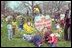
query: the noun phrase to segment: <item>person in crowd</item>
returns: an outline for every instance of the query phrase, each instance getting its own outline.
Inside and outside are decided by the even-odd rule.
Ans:
[[[13,35],[12,25],[11,22],[8,22],[7,27],[8,35],[8,39],[11,40]]]
[[[51,38],[48,42],[51,48],[52,47],[57,47],[58,40],[58,36],[59,37],[61,36],[57,33],[52,33],[51,35],[50,33],[50,38]]]

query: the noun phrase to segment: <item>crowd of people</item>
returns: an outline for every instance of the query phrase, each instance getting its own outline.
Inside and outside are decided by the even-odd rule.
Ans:
[[[64,18],[66,16],[68,22],[68,20],[70,20],[70,18],[67,18],[67,16],[63,14],[61,14],[61,16],[64,16],[63,18],[61,18],[61,20],[59,20],[60,17],[57,16],[60,16],[59,14],[55,15],[55,18],[52,19],[52,21],[55,21],[55,24],[54,25],[55,25],[56,32],[54,32],[49,28],[48,27],[44,27],[41,32],[37,31],[34,34],[23,34],[22,37],[23,40],[34,43],[37,47],[41,47],[41,45],[43,45],[43,43],[47,42],[50,47],[57,47],[58,39],[60,37],[60,34],[59,33],[62,32],[62,29],[64,29],[64,28],[61,28],[64,27]],[[36,29],[35,30],[31,22],[29,20],[28,18],[26,22],[24,22],[24,19],[22,18],[20,19],[20,21],[19,21],[19,25],[17,24],[18,23],[16,19],[16,17],[11,17],[11,16],[9,16],[6,18],[6,22],[7,22],[7,32],[8,32],[8,38],[10,40],[13,38],[14,35],[16,35],[16,32],[22,32],[22,31],[26,31],[26,32],[34,32]],[[3,21],[1,21],[1,28],[3,28],[3,24],[2,23]],[[65,24],[66,28],[65,31],[66,31],[66,29],[68,29],[68,27]],[[3,18],[2,20],[4,20]],[[61,25],[63,26],[61,27]],[[70,25],[67,23],[67,24]],[[69,15],[68,15],[69,16]],[[58,17],[58,18],[57,17]]]
[[[37,47],[40,47],[41,45],[43,45],[44,42],[48,42],[51,47],[56,47],[58,41],[58,37],[60,37],[60,34],[58,32],[61,32],[59,31],[60,30],[60,24],[58,22],[57,23],[55,23],[56,30],[58,30],[58,31],[56,31],[56,33],[52,32],[50,28],[44,27],[41,32],[37,31],[34,34],[23,34],[22,37],[25,40],[29,42],[33,42]],[[10,18],[9,18],[6,20],[7,21],[7,32],[8,32],[8,38],[9,40],[12,40],[13,36],[16,35],[16,32],[22,32],[22,31],[24,32],[24,31],[29,32],[29,33],[33,31],[34,32],[36,29],[34,29],[32,23],[29,21],[29,19],[25,23],[24,20],[21,18],[19,22],[19,25],[17,24],[18,23],[16,19],[16,17],[13,18],[11,21]],[[33,30],[34,30],[34,31]]]

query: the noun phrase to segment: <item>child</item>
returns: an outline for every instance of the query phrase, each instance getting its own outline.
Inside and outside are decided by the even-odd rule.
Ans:
[[[12,26],[9,21],[7,26],[8,34],[8,39],[11,40],[12,38],[13,32],[12,30]]]
[[[26,21],[28,22],[24,23],[23,27],[26,32],[29,33],[31,33],[36,30],[34,29],[31,22],[30,21]]]
[[[64,20],[65,14],[60,14],[60,23],[62,28],[64,28]]]
[[[51,32],[50,28],[45,27],[45,29],[44,27],[42,33],[43,31],[43,35],[41,36],[44,36],[45,41],[48,41],[49,36],[51,33]]]
[[[59,23],[57,22],[56,21],[55,27],[57,31],[58,32],[62,32],[62,28],[61,28]]]
[[[33,38],[33,43],[38,47],[40,47],[42,44],[42,38],[39,32],[37,32],[35,36]]]
[[[61,36],[57,33],[52,33],[51,35],[50,33],[51,40],[47,41],[49,42],[51,47],[57,47],[58,40],[58,36],[59,37]]]
[[[12,23],[12,28],[13,26],[12,30],[13,28],[13,34],[14,36],[17,28],[17,22],[14,20]]]
[[[24,22],[22,18],[20,22],[19,29],[20,31],[23,30],[23,26]]]
[[[38,32],[34,35],[28,35],[24,34],[23,37],[23,39],[27,41],[32,42],[38,47],[40,47],[42,43],[42,39],[39,32]]]

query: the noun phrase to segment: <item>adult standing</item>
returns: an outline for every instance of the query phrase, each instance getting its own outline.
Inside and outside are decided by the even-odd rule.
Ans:
[[[64,35],[64,39],[67,40],[71,40],[71,33],[70,28],[71,30],[70,26],[71,28],[71,2],[70,4],[69,2],[68,7],[70,9],[66,10],[65,17],[65,22]],[[68,32],[68,30],[69,30],[69,31]]]

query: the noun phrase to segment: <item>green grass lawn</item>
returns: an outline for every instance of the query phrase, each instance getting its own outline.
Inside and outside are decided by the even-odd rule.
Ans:
[[[32,43],[26,41],[21,38],[18,38],[16,37],[20,35],[18,35],[14,36],[12,40],[8,40],[7,35],[6,22],[3,23],[4,27],[0,30],[2,30],[1,33],[1,47],[34,47],[36,46]],[[71,42],[69,41],[60,40],[57,45],[59,47],[71,47]],[[47,43],[43,43],[45,44],[41,47],[48,47],[48,44]]]

